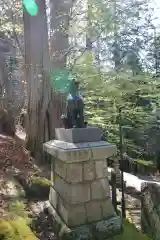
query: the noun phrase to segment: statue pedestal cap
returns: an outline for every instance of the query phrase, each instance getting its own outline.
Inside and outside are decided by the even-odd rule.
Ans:
[[[96,142],[101,141],[101,138],[102,134],[100,129],[95,127],[88,127],[86,128],[75,128],[69,129],[61,128],[55,129],[56,139],[67,142],[77,143],[90,142]]]

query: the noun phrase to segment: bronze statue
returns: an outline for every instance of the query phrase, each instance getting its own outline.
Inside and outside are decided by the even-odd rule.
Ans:
[[[69,91],[69,93],[67,97],[67,105],[66,112],[67,112],[66,116],[62,115],[63,124],[65,128],[84,128],[88,125],[86,124],[88,123],[84,122],[84,104],[83,99],[80,93],[79,88],[79,81],[73,79],[70,84]]]

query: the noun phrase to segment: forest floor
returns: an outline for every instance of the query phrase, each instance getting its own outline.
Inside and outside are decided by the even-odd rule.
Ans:
[[[49,190],[48,192],[50,182],[45,177],[50,176],[49,167],[45,166],[38,165],[35,159],[31,158],[30,154],[24,147],[19,139],[6,136],[1,134],[0,137],[0,239],[8,239],[19,240],[24,239],[28,240],[37,239],[34,234],[31,238],[31,231],[26,227],[28,224],[28,220],[34,219],[35,213],[32,209],[32,202],[38,206],[40,201],[48,200]],[[24,219],[27,225],[23,227],[27,230],[23,229],[22,233],[18,232],[20,230],[14,229],[16,228],[12,229],[13,225],[17,225],[21,224],[17,221],[20,217],[20,222]],[[29,196],[28,191],[29,190],[34,194],[35,190],[37,190],[37,186],[42,188],[38,189],[40,193],[39,200],[35,199]],[[17,236],[10,236],[10,230],[14,230],[12,232],[17,232]],[[47,189],[46,199],[44,199],[44,184]],[[8,234],[6,238],[2,238],[6,235],[4,234]],[[29,188],[25,188],[27,183]],[[13,219],[18,219],[13,223]],[[29,225],[33,226],[32,225],[29,220]],[[26,235],[23,234],[26,230]],[[43,239],[49,239],[48,237]],[[35,181],[32,183],[33,179]]]
[[[22,180],[26,181],[32,177],[47,178],[50,174],[49,168],[46,166],[41,166],[32,158],[31,158],[29,153],[23,146],[23,141],[19,141],[20,135],[23,139],[25,135],[19,132],[18,138],[14,139],[8,136],[0,135],[0,240],[1,238],[1,221],[2,219],[6,220],[15,218],[15,216],[20,217],[24,219],[30,219],[29,223],[27,222],[31,228],[34,237],[29,234],[28,238],[26,234],[24,237],[24,229],[22,238],[19,232],[19,237],[12,238],[18,240],[24,239],[29,240],[39,239],[42,240],[57,239],[57,237],[53,231],[53,227],[52,227],[54,223],[52,218],[44,213],[43,205],[45,200],[48,200],[48,191],[46,195],[46,199],[44,199],[44,192],[41,192],[38,199],[30,198],[25,191]],[[135,215],[131,220],[132,224],[128,225],[129,223],[124,223],[125,228],[122,240],[128,239],[129,234],[131,234],[139,239],[143,239],[138,233],[132,225],[134,224],[136,228],[140,229],[140,205],[139,194],[133,191],[133,189],[128,189],[128,193],[126,189],[125,195],[127,210],[130,214],[127,218],[129,219],[131,215]],[[121,193],[117,190],[119,199],[121,198]],[[113,238],[114,240],[121,239],[120,237],[116,237],[118,238]]]

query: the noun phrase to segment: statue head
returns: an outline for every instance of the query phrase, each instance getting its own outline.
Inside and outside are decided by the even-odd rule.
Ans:
[[[79,91],[79,86],[80,82],[74,78],[71,82],[69,90],[70,94],[74,96],[78,95]]]
[[[78,88],[80,84],[80,83],[81,82],[76,79],[74,77],[72,81],[73,81],[73,85],[74,83]]]

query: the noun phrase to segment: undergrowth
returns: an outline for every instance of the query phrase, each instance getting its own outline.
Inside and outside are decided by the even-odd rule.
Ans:
[[[8,210],[7,217],[3,219],[0,219],[0,240],[33,240],[37,239],[33,232],[31,230],[29,226],[31,222],[31,220],[29,217],[29,213],[26,209],[26,206],[24,202],[17,200],[15,201],[10,201],[8,205]]]

